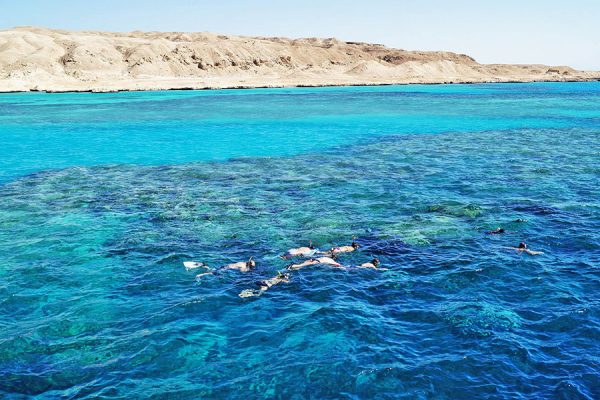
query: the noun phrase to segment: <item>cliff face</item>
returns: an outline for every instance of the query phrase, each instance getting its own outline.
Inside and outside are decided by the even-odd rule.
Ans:
[[[583,72],[567,67],[549,67],[541,65],[481,65],[469,56],[447,52],[422,52],[388,48],[382,45],[315,38],[298,39],[228,36],[208,33],[146,32],[118,33],[96,32],[72,32],[26,27],[0,31],[0,91],[25,90],[47,90],[51,91],[72,90],[137,90],[187,88],[328,85],[364,84],[521,81],[550,80],[554,81],[599,79],[600,73]]]

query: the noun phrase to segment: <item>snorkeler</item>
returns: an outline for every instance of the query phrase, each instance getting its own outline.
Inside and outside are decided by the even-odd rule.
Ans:
[[[307,266],[318,264],[320,262],[316,259],[310,259],[303,261],[304,262],[293,264],[295,263],[290,264],[285,268],[288,270],[298,270]]]
[[[253,257],[249,257],[251,258],[246,262],[238,262],[229,264],[213,269],[205,265],[202,266],[211,271],[203,273],[196,275],[196,278],[199,278],[203,276],[210,275],[214,275],[223,270],[237,270],[241,272],[248,272],[252,270],[256,266],[256,262],[253,259]]]
[[[343,253],[352,252],[356,250],[360,247],[360,245],[354,241],[350,245],[333,247],[330,250],[325,252],[321,252],[320,254],[329,254],[333,256]]]
[[[330,257],[320,257],[315,259],[316,260],[318,264],[329,265],[333,266],[334,267],[342,267],[342,265]]]
[[[330,257],[319,257],[317,258],[313,258],[297,264],[291,264],[286,267],[287,270],[298,270],[307,266],[320,264],[325,265],[330,265],[336,267],[341,267],[343,266]]]
[[[302,247],[290,249],[287,252],[280,256],[280,258],[285,259],[283,260],[290,259],[296,257],[309,257],[315,254],[317,251],[312,244],[311,240],[308,247]]]
[[[251,289],[247,289],[240,292],[238,296],[242,298],[250,297],[259,296],[270,288],[280,283],[289,283],[290,274],[278,272],[276,276],[269,279],[257,282],[259,289],[257,290]]]
[[[544,254],[543,252],[539,251],[533,251],[529,249],[528,248],[526,244],[527,243],[522,242],[517,246],[519,247],[507,247],[508,249],[515,250],[518,252],[523,252],[530,255],[537,255]]]
[[[240,271],[241,272],[248,272],[253,269],[256,265],[256,263],[251,256],[247,262],[239,262],[230,264],[220,267],[219,266],[219,270],[225,269],[228,270],[233,270],[235,269]]]
[[[282,282],[287,283],[289,283],[290,274],[286,273],[278,272],[276,276],[269,279],[257,282],[258,286],[259,286],[261,291],[265,291],[274,286]]]
[[[364,263],[357,267],[358,268],[362,268],[379,269],[380,262],[378,258],[374,257],[370,262]]]
[[[487,234],[493,235],[497,234],[501,234],[505,233],[505,230],[503,228],[499,227],[494,230],[490,231],[487,232]]]

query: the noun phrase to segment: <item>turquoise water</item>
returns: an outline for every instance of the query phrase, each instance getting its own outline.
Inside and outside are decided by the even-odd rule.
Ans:
[[[596,399],[600,393],[600,83],[464,85],[118,93],[114,94],[0,94],[0,398],[77,398],[407,398],[412,399],[507,398]],[[350,242],[355,235],[362,248],[339,259],[346,266],[358,265],[377,255],[388,271],[311,267],[293,273],[289,283],[276,286],[258,298],[240,299],[237,294],[286,267],[278,255],[285,249],[312,241],[322,248]],[[183,269],[183,260],[197,259],[215,266],[252,257],[259,262],[256,270],[247,274],[229,272],[196,281],[194,272]],[[534,257],[505,250],[521,241],[546,254]],[[508,231],[503,235],[484,234],[500,225]]]

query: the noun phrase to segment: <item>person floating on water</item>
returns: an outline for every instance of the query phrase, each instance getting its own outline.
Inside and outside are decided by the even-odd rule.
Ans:
[[[330,257],[319,257],[317,258],[312,258],[302,262],[301,263],[291,264],[286,267],[287,270],[298,270],[311,265],[316,265],[320,264],[325,265],[330,265],[336,267],[342,267],[342,265]]]
[[[334,256],[339,255],[337,254],[352,252],[356,250],[360,247],[360,245],[354,241],[350,244],[352,245],[340,246],[334,247],[329,250],[325,252],[321,252],[320,254],[328,254]]]
[[[238,270],[241,272],[248,272],[255,268],[256,263],[251,256],[248,261],[244,262],[238,262],[229,264],[213,269],[203,263],[195,262],[184,262],[184,266],[188,269],[193,269],[203,267],[210,271],[196,275],[196,279],[207,275],[214,275],[223,270]]]
[[[522,253],[523,252],[530,255],[537,255],[544,254],[543,252],[539,251],[533,251],[529,249],[528,248],[526,243],[525,242],[521,242],[518,246],[519,247],[508,247],[508,249],[515,250],[518,252]]]
[[[304,247],[294,248],[287,250],[288,251],[279,257],[282,259],[287,260],[296,257],[309,257],[317,253],[317,251],[313,245],[311,240],[308,247]]]
[[[342,267],[342,265],[336,261],[335,260],[334,258],[330,257],[320,257],[315,259],[318,261],[318,264],[329,265],[336,267]]]
[[[289,283],[290,274],[288,273],[283,273],[279,271],[278,272],[276,276],[266,280],[264,280],[257,282],[258,285],[261,291],[265,291],[274,286],[282,282],[287,283]]]
[[[366,268],[373,269],[386,270],[388,269],[380,268],[379,269],[380,261],[378,258],[374,257],[370,262],[364,263],[359,266],[356,267],[359,268]]]
[[[494,230],[490,231],[489,231],[486,233],[493,235],[497,234],[501,234],[505,233],[505,230],[503,228],[499,227]]]
[[[319,263],[319,261],[315,259],[310,259],[303,261],[304,262],[293,264],[295,263],[290,264],[285,268],[288,270],[298,270],[311,265],[315,265]]]
[[[259,289],[257,290],[251,289],[247,289],[241,292],[237,295],[242,298],[260,296],[264,292],[276,285],[280,283],[289,283],[290,275],[289,273],[284,273],[278,272],[276,276],[269,279],[264,280],[257,282]]]
[[[241,272],[248,272],[254,268],[256,267],[256,263],[251,256],[247,262],[239,262],[230,264],[220,267],[219,266],[219,270],[225,269],[226,270],[238,270]]]

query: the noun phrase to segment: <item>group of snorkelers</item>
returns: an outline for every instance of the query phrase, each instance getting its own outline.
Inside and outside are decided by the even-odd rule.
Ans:
[[[308,246],[290,249],[279,257],[284,260],[291,260],[297,258],[304,258],[304,260],[299,262],[293,262],[286,266],[286,271],[296,271],[308,266],[318,265],[329,266],[334,268],[347,269],[351,268],[344,266],[337,261],[338,256],[344,253],[349,253],[359,249],[360,245],[354,241],[350,245],[334,247],[326,251],[320,251],[313,246],[311,241]],[[197,280],[208,275],[216,275],[225,270],[237,270],[240,272],[248,272],[252,270],[257,266],[252,256],[248,261],[229,264],[216,268],[212,268],[204,263],[193,261],[187,261],[183,263],[187,270],[202,268],[207,271],[196,275]],[[248,289],[241,292],[239,296],[243,298],[248,297],[258,296],[272,287],[280,283],[289,283],[290,272],[278,272],[277,275],[271,278],[257,282],[258,289]],[[388,270],[380,267],[380,260],[375,257],[370,261],[356,266],[352,268],[365,269]]]
[[[284,260],[290,260],[304,257],[304,261],[293,262],[286,266],[286,271],[296,271],[308,266],[319,265],[342,269],[350,269],[337,261],[338,258],[341,254],[353,252],[359,249],[360,245],[353,240],[350,245],[340,246],[334,247],[326,251],[321,251],[315,248],[310,241],[308,246],[289,249],[279,257]],[[225,270],[236,270],[243,273],[252,271],[257,265],[252,256],[248,261],[232,263],[216,268],[212,268],[201,262],[191,261],[187,261],[183,263],[186,269],[190,270],[202,268],[207,271],[196,275],[197,280],[208,275],[216,275]],[[239,297],[245,298],[259,296],[272,287],[280,283],[288,283],[290,278],[290,272],[283,272],[279,271],[276,276],[263,280],[257,282],[257,289],[247,289],[239,293]],[[379,259],[375,257],[370,261],[351,268],[382,270],[388,270],[385,268],[381,268]],[[522,242],[516,247],[506,247],[504,248],[531,255],[536,255],[543,254],[543,252],[530,250],[526,243]],[[503,228],[499,228],[487,232],[488,234],[495,235],[506,233]]]

